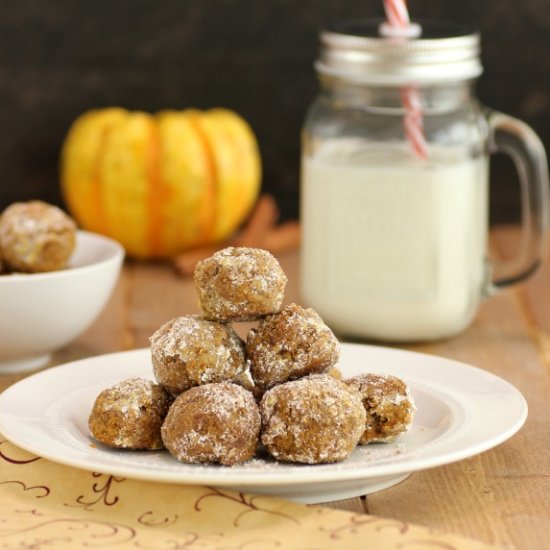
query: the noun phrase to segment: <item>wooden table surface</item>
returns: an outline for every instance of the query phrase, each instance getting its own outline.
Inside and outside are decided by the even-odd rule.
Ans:
[[[460,462],[415,473],[399,485],[361,499],[357,498],[327,504],[333,507],[403,520],[449,531],[508,548],[550,548],[550,270],[546,265],[526,284],[509,289],[484,302],[472,327],[451,340],[428,344],[405,346],[409,349],[455,359],[481,367],[506,379],[521,391],[529,404],[529,419],[518,434],[496,448]],[[163,323],[175,316],[198,311],[192,280],[179,278],[168,264],[127,262],[112,298],[96,323],[74,343],[54,355],[53,365],[89,356],[147,346],[150,335]],[[298,254],[290,253],[279,258],[289,280],[285,302],[301,303],[298,291]],[[500,256],[512,255],[515,246],[515,232],[503,230],[493,235],[493,243]],[[20,379],[21,375],[0,375],[0,391]],[[242,336],[248,328],[245,324],[238,329]]]

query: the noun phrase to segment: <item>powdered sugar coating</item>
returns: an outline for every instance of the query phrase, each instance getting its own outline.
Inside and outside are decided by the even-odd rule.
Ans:
[[[313,375],[276,386],[265,393],[260,404],[260,410],[262,418],[262,433],[261,440],[270,454],[275,458],[282,461],[312,464],[338,462],[348,457],[357,444],[363,432],[365,423],[365,411],[358,393],[342,382],[328,375]]]
[[[345,382],[360,393],[366,413],[366,419],[365,430],[361,437],[360,444],[392,442],[400,435],[408,431],[412,425],[416,408],[408,386],[400,379],[394,376],[369,373],[365,373],[346,380]]]
[[[240,386],[226,382],[196,386],[181,394],[174,402],[162,427],[162,437],[166,447],[173,456],[183,463],[217,463],[228,466],[248,460],[254,456],[259,439],[260,427],[260,416],[258,407],[251,393]]]
[[[257,319],[261,316],[279,311],[281,306],[287,279],[277,259],[266,250],[243,247],[228,247],[197,264],[194,274],[194,279],[202,310],[206,318],[221,321],[249,321]]]
[[[15,203],[5,209],[0,218],[0,248],[2,252],[3,260],[9,270],[23,272],[44,272],[62,269],[66,264],[74,249],[76,241],[76,223],[59,208],[40,201],[31,201],[24,203]]]
[[[261,389],[266,390],[276,385],[314,373],[324,373],[331,369],[338,361],[340,348],[338,340],[313,309],[305,309],[295,304],[286,305],[279,313],[265,317],[256,328],[250,330],[247,337],[246,348],[247,356],[251,362],[251,370],[254,381]]]
[[[246,385],[250,378],[247,374],[248,365],[245,358],[244,343],[230,326],[216,322],[206,320],[196,316],[189,315],[172,319],[157,330],[150,339],[153,368],[156,380],[175,396],[194,386],[225,381],[233,381]]]
[[[139,378],[133,378],[121,382],[101,392],[95,401],[89,419],[89,426],[91,434],[100,442],[111,447],[129,449],[145,449],[152,450],[164,448],[160,433],[160,429],[172,400],[171,396],[160,386],[150,381]]]

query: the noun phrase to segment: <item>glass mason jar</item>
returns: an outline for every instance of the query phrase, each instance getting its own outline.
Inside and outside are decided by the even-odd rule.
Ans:
[[[321,34],[321,53],[316,65],[322,92],[310,107],[303,129],[301,191],[302,254],[301,289],[304,302],[318,311],[328,325],[340,335],[386,341],[420,341],[450,337],[467,327],[476,313],[480,300],[499,288],[525,279],[541,264],[546,248],[548,216],[548,174],[544,148],[534,132],[521,121],[483,107],[475,97],[475,81],[482,71],[479,56],[479,36],[448,25],[423,25],[421,39],[381,38],[377,21],[338,24]],[[504,268],[506,277],[493,281],[487,252],[489,155],[497,150],[512,156],[520,179],[524,236],[519,257]],[[412,109],[406,99],[412,97],[421,109]]]

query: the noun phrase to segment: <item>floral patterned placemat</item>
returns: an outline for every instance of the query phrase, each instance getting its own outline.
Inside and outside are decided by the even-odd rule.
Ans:
[[[8,442],[0,440],[0,549],[25,550],[99,548],[169,550],[192,549],[233,550],[273,549],[322,550],[335,548],[348,550],[369,548],[404,549],[436,548],[477,550],[490,547],[485,544],[400,521],[336,510],[319,506],[306,506],[276,498],[239,493],[210,487],[152,483],[70,468],[27,453]]]

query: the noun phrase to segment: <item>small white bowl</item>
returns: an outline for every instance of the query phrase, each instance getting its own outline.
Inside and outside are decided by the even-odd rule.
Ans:
[[[70,343],[90,326],[104,307],[111,294],[119,275],[124,255],[123,247],[115,241],[100,235],[84,231],[78,231],[76,248],[66,269],[47,273],[0,275],[0,374],[20,372],[37,368],[47,363],[54,351]]]

